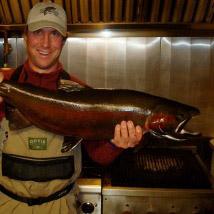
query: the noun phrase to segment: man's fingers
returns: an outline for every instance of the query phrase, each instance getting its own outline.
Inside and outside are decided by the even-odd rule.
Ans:
[[[141,127],[142,126],[137,125],[136,128],[134,124],[132,121],[125,122],[127,121],[123,121],[119,124],[118,124],[115,126],[114,139],[111,140],[112,143],[117,146],[126,149],[124,148],[134,147],[139,143],[143,136],[143,131]]]
[[[127,127],[127,123],[124,121],[122,121],[121,124],[121,136],[124,140],[128,139],[129,135]]]
[[[143,135],[143,131],[141,127],[140,126],[136,126],[136,137],[138,141],[142,139]]]

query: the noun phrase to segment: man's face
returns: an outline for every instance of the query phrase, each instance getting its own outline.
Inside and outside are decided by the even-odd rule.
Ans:
[[[29,61],[30,66],[34,69],[39,72],[50,72],[55,69],[58,64],[59,57],[61,53],[64,43],[63,37],[62,36],[59,32],[52,28],[43,28],[33,32],[28,31],[25,37],[26,42]]]

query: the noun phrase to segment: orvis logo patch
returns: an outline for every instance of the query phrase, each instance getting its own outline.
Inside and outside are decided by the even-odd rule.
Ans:
[[[28,143],[29,149],[34,150],[47,150],[47,138],[33,138],[29,137],[28,139]]]

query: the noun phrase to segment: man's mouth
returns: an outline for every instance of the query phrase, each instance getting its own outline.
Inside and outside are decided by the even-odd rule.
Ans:
[[[47,56],[51,53],[49,51],[39,50],[38,49],[39,54],[43,56]]]

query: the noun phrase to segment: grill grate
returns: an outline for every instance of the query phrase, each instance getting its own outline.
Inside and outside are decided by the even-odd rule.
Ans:
[[[196,157],[192,152],[188,150],[168,149],[153,149],[144,149],[136,153],[130,152],[120,156],[115,162],[112,166],[111,171],[111,178],[112,186],[146,187],[167,188],[211,188],[211,184],[206,174],[199,163]]]

